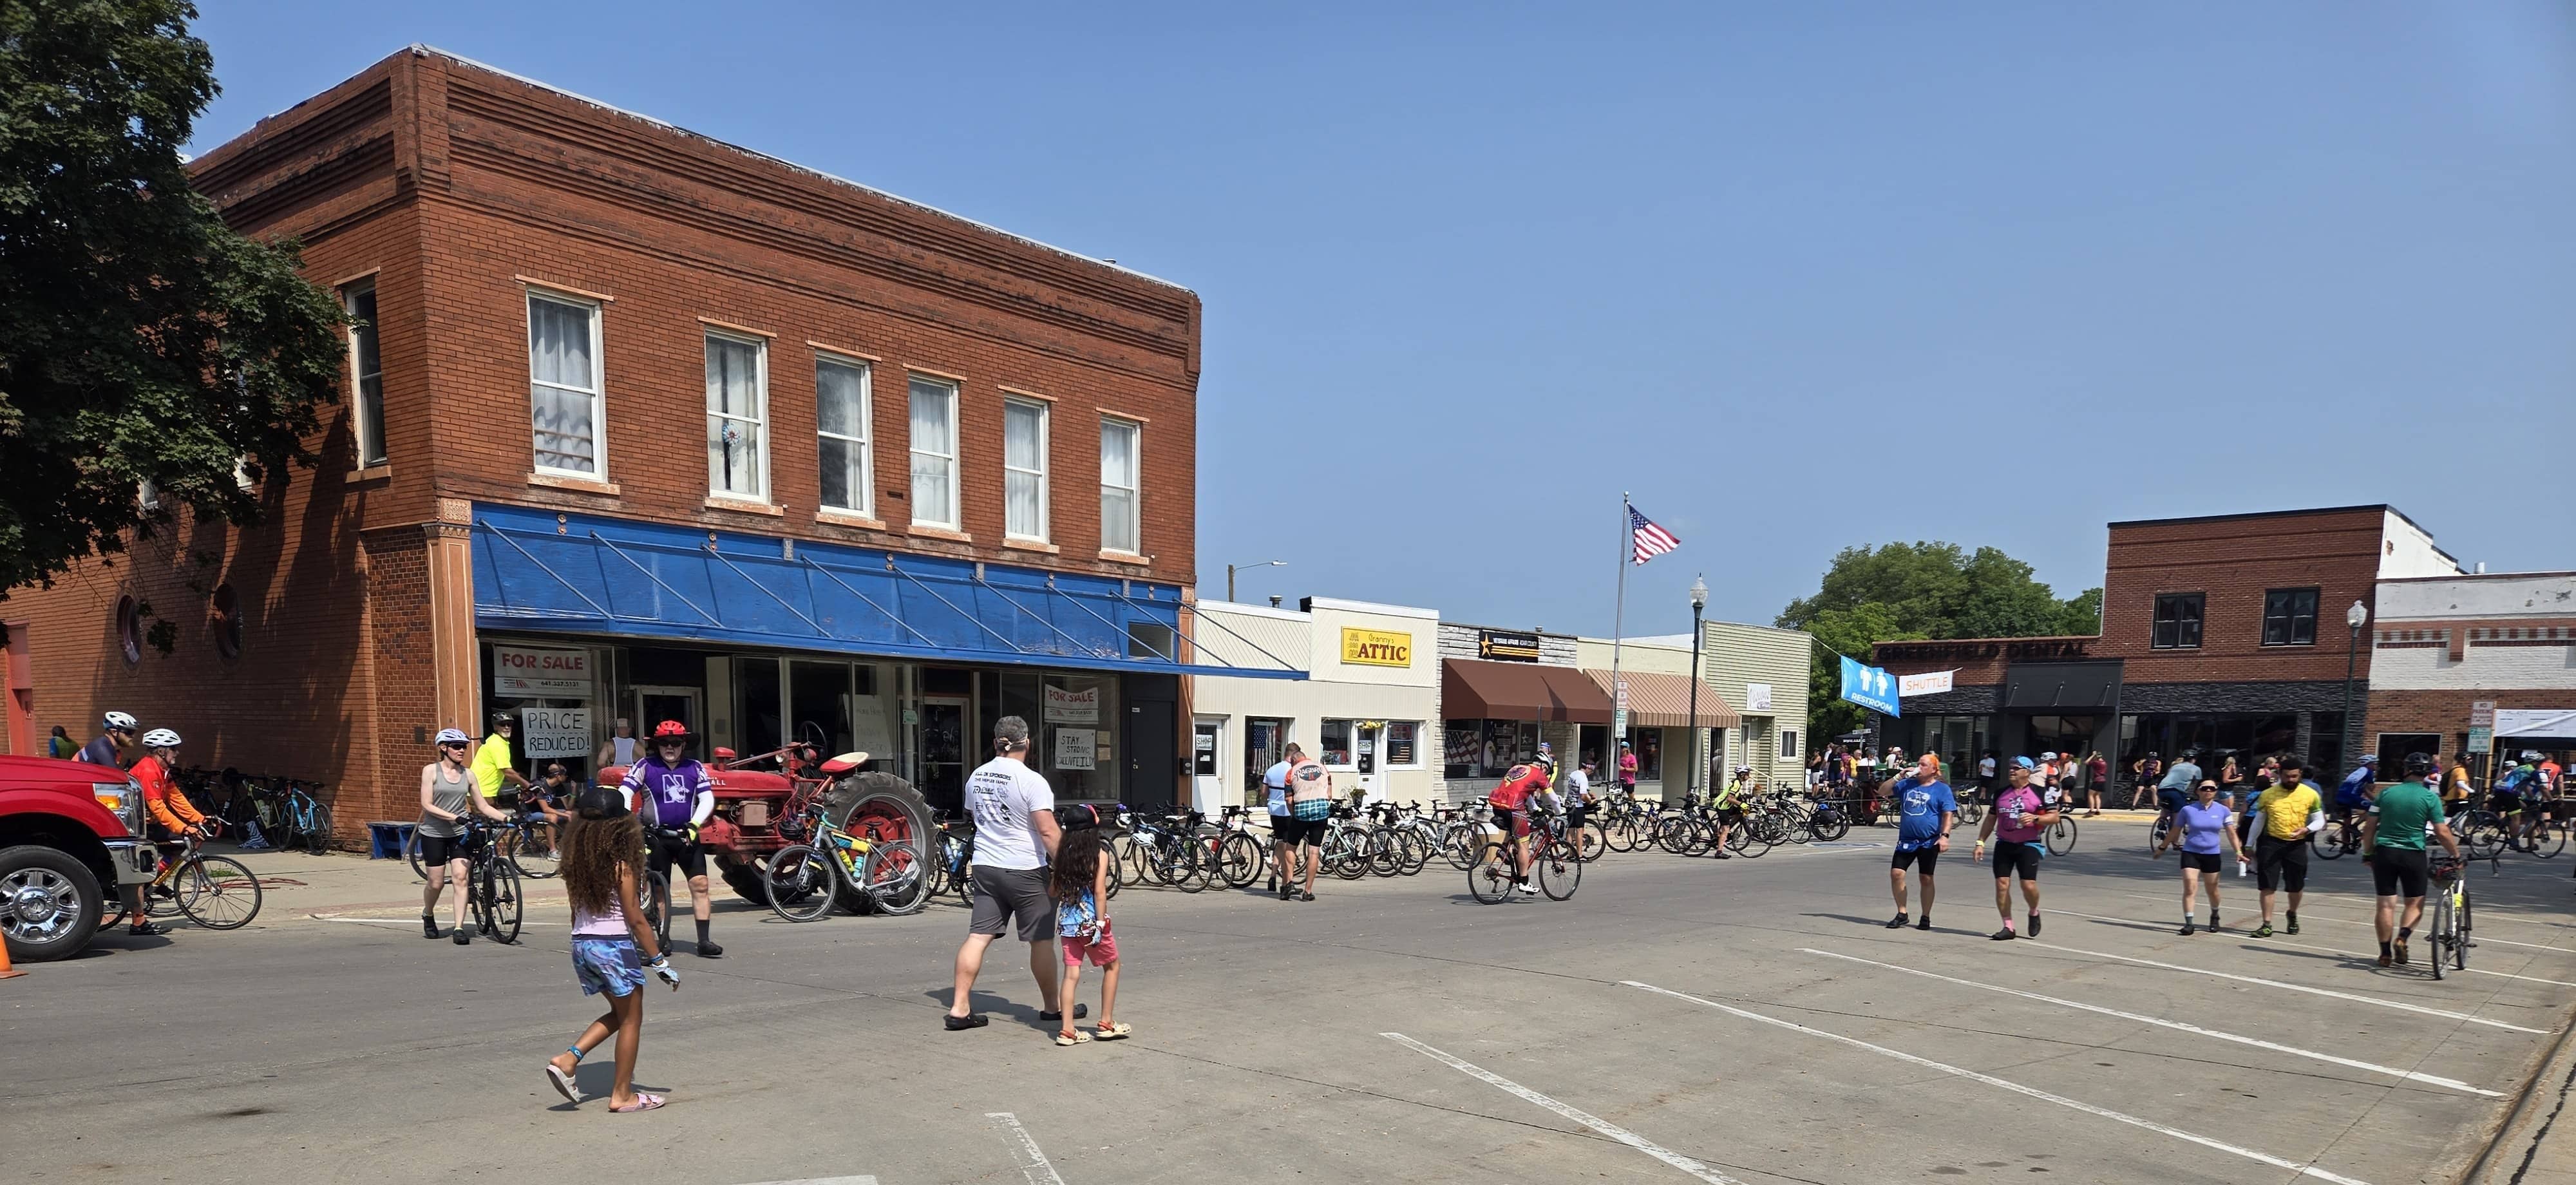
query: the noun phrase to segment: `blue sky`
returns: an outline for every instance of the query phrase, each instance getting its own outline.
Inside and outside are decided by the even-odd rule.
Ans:
[[[1242,596],[1316,594],[1432,606],[1459,620],[1607,632],[1623,489],[1685,544],[1631,576],[1629,633],[1682,629],[1692,575],[1706,572],[1713,616],[1766,623],[1848,544],[1931,538],[2004,547],[2067,595],[2099,582],[2107,520],[2388,501],[2491,569],[2575,567],[2576,15],[2560,4],[1355,5],[426,4],[212,3],[200,23],[225,90],[199,125],[203,149],[416,40],[1193,287],[1205,300],[1198,569],[1219,596],[1227,561],[1289,560],[1245,581]],[[1288,509],[1260,475],[1290,450],[1322,458],[1323,479]]]

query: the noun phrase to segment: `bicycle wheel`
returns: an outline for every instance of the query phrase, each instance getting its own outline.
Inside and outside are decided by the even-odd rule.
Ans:
[[[556,845],[553,825],[540,823],[535,830],[521,832],[511,852],[511,858],[522,876],[531,879],[552,879],[559,873],[560,852]]]
[[[2453,952],[2454,964],[2457,969],[2466,970],[2466,952],[2473,944],[2473,903],[2464,880],[2458,890],[2458,913],[2455,948]],[[2465,879],[2466,873],[2464,869],[2460,875]]]
[[[229,857],[199,855],[179,870],[176,902],[178,909],[199,926],[219,930],[237,929],[255,918],[262,903],[262,890],[247,866]]]
[[[1542,892],[1551,900],[1564,901],[1574,895],[1582,876],[1584,864],[1571,842],[1560,840],[1546,846],[1545,852],[1533,852],[1534,872]]]
[[[1356,880],[1368,874],[1369,859],[1360,834],[1353,828],[1334,827],[1328,829],[1320,849],[1324,870],[1341,879]]]
[[[2552,820],[2539,823],[2531,836],[2535,849],[2530,853],[2541,859],[2550,859],[2564,851],[2567,843],[2567,825],[2564,821]]]
[[[2342,818],[2330,818],[2324,826],[2310,835],[2310,846],[2314,855],[2324,860],[2334,860],[2344,854],[2353,838],[2351,825]]]
[[[1112,899],[1118,894],[1127,878],[1126,870],[1109,839],[1103,839],[1101,859],[1106,869],[1107,893]],[[972,897],[970,885],[964,896],[970,904]]]
[[[1365,833],[1371,872],[1381,877],[1390,878],[1399,874],[1403,866],[1403,856],[1393,831],[1385,826],[1377,826]]]
[[[1680,855],[1688,854],[1691,846],[1692,832],[1690,820],[1677,814],[1662,817],[1657,826],[1656,845],[1669,854]]]
[[[514,944],[520,934],[524,899],[519,871],[512,861],[496,856],[484,860],[477,880],[476,909],[486,934],[502,944]]]
[[[2435,897],[2432,912],[2430,969],[2434,978],[2439,981],[2445,977],[2444,963],[2451,957],[2451,949],[2460,945],[2456,932],[2456,916],[2452,907],[2451,892],[2447,889]]]
[[[806,922],[819,919],[828,914],[833,898],[833,882],[836,872],[828,858],[810,845],[795,845],[771,855],[763,881],[769,905],[778,916],[790,922]]]
[[[1260,843],[1247,832],[1231,831],[1223,837],[1221,849],[1220,875],[1230,888],[1243,888],[1262,878],[1267,869],[1267,858]]]
[[[1600,828],[1586,827],[1575,830],[1573,839],[1574,848],[1580,861],[1588,862],[1599,859],[1606,849],[1606,837]]]
[[[1507,846],[1498,841],[1490,839],[1478,846],[1478,853],[1467,873],[1471,895],[1482,904],[1501,903],[1513,890],[1513,878]]]
[[[1767,831],[1751,817],[1734,823],[1730,832],[1743,832],[1746,837],[1741,845],[1734,847],[1738,854],[1745,858],[1757,859],[1768,852],[1776,843]],[[1735,837],[1730,833],[1729,840]]]
[[[1443,833],[1440,845],[1440,853],[1454,868],[1463,871],[1473,868],[1476,864],[1479,828],[1472,824],[1457,822],[1450,825]]]
[[[420,853],[420,837],[415,829],[405,833],[404,848],[404,855],[415,877],[425,883],[426,879],[425,872]]]
[[[2063,855],[2073,850],[2076,845],[2078,826],[2072,818],[2061,815],[2058,821],[2048,828],[2045,835],[2046,848],[2051,855]]]
[[[928,866],[910,840],[881,841],[871,848],[861,868],[861,880],[876,909],[888,915],[903,916],[918,912],[926,906],[931,896],[931,879]]]
[[[317,804],[313,807],[309,821],[310,825],[305,837],[307,850],[312,854],[319,855],[326,854],[331,848],[334,832],[331,812],[329,806]]]
[[[1848,816],[1838,810],[1820,810],[1810,818],[1809,831],[1818,842],[1836,842],[1849,833],[1850,823]]]
[[[645,899],[642,903],[660,948],[667,951],[670,919],[671,893],[665,873],[647,871],[645,886]]]

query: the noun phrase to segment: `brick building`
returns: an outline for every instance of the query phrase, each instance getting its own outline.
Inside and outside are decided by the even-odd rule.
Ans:
[[[2576,748],[2576,573],[2468,574],[2382,581],[2376,592],[2369,708],[2370,743],[2388,772],[2409,752],[2465,753],[2490,739],[2492,751],[2508,754],[2526,751],[2563,754]],[[2474,707],[2481,701],[2492,706],[2491,737],[2472,737]],[[2483,779],[2489,762],[2474,756],[2472,773]]]
[[[367,819],[410,819],[431,731],[521,712],[523,759],[556,755],[581,772],[615,716],[685,719],[712,743],[756,753],[805,735],[869,752],[949,805],[993,717],[1010,712],[1043,724],[1041,767],[1067,796],[1170,802],[1179,786],[1194,496],[1200,305],[1192,291],[415,45],[194,161],[196,183],[243,232],[301,238],[309,277],[340,292],[355,315],[348,389],[316,443],[322,464],[271,485],[258,528],[176,521],[122,556],[0,601],[11,658],[7,746],[23,753],[54,723],[87,737],[109,707],[185,735],[184,763],[320,780],[337,793],[344,841]],[[146,641],[159,622],[177,629],[168,654]]]
[[[2360,715],[2371,679],[2371,651],[2355,647],[2345,616],[2354,603],[2369,604],[2382,581],[2458,575],[2458,566],[2423,529],[2389,506],[2356,507],[2110,523],[2101,634],[2091,636],[1882,643],[1876,650],[1878,664],[1901,674],[1955,669],[1954,691],[1905,699],[1903,719],[1885,723],[1886,738],[1915,752],[1928,745],[1948,758],[1972,757],[1990,748],[2005,754],[2099,750],[2122,768],[2145,753],[2302,753],[2324,770],[2340,770],[2364,741]]]

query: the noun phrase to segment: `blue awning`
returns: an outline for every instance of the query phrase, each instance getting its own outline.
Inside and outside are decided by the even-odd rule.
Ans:
[[[1157,650],[1161,639],[1182,637],[1178,586],[569,513],[479,503],[473,507],[471,546],[477,626],[486,629],[526,629],[713,642],[948,662],[1304,680],[1306,671],[1180,661]]]

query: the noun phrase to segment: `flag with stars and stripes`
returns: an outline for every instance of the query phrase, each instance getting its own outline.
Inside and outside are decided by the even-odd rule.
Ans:
[[[1653,558],[1675,550],[1679,545],[1678,538],[1631,507],[1629,513],[1633,542],[1633,563],[1641,565]]]

